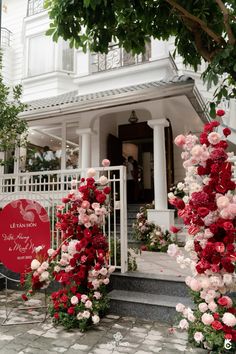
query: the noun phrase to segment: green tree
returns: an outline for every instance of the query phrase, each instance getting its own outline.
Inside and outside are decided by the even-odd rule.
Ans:
[[[60,36],[70,41],[71,46],[82,47],[85,52],[88,48],[94,52],[100,52],[107,53],[109,44],[114,38],[127,52],[139,53],[144,52],[145,44],[151,36],[156,39],[168,40],[171,36],[175,37],[176,50],[183,58],[184,64],[190,65],[196,70],[202,59],[209,63],[207,70],[203,74],[204,80],[208,82],[208,87],[217,84],[222,74],[224,79],[215,95],[216,101],[220,101],[222,97],[230,98],[236,96],[236,0],[230,0],[120,0],[46,0],[45,5],[49,11],[51,22],[48,34],[53,35],[53,39],[57,40]]]
[[[19,113],[23,112],[26,106],[25,104],[21,103],[20,99],[22,93],[22,89],[20,85],[15,86],[12,90],[3,83],[3,79],[0,73],[0,152],[12,151],[16,146],[21,146],[25,144],[26,140],[27,124],[25,120],[19,118]],[[5,160],[2,158],[0,158],[0,166],[12,162],[9,160]]]

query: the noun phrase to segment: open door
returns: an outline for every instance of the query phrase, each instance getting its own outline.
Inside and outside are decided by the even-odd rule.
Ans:
[[[122,153],[122,141],[118,138],[115,136],[111,134],[108,135],[107,144],[107,157],[110,161],[111,162],[111,166],[118,166],[123,164]]]

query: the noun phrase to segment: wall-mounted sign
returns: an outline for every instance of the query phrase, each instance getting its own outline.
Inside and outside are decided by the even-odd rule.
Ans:
[[[35,256],[35,248],[42,245],[46,250],[50,248],[50,224],[48,215],[44,207],[43,207],[37,202],[26,199],[20,199],[7,204],[0,212],[0,261],[9,269],[14,272],[20,273],[29,268],[32,260]]]

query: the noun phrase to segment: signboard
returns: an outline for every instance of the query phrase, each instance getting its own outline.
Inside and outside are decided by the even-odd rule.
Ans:
[[[35,257],[35,248],[42,245],[46,250],[50,248],[50,224],[48,215],[44,207],[43,207],[37,202],[26,199],[19,199],[6,205],[0,212],[0,261],[9,269],[14,272],[20,273],[23,272],[30,267],[31,262]]]

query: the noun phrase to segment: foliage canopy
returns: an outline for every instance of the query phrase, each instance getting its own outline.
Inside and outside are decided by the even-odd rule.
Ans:
[[[25,109],[26,105],[20,102],[22,91],[22,89],[20,85],[15,86],[13,89],[12,96],[11,95],[10,88],[3,83],[3,79],[0,74],[0,152],[4,152],[13,150],[17,146],[22,146],[26,141],[27,122],[22,119],[20,119],[18,115]],[[11,161],[0,159],[0,165],[6,164]],[[24,137],[21,136],[24,135]]]
[[[94,52],[100,52],[107,53],[110,42],[114,40],[128,52],[137,53],[144,52],[146,43],[152,37],[156,39],[168,40],[171,36],[175,37],[176,50],[183,58],[184,64],[190,65],[196,70],[202,58],[210,64],[203,75],[209,86],[218,84],[218,79],[224,74],[224,80],[216,95],[219,102],[223,96],[227,98],[236,97],[236,0],[230,0],[150,0],[45,0],[51,20],[50,28],[47,32],[56,40],[61,36],[66,40],[70,41],[71,46],[82,47],[84,51],[88,49]]]

